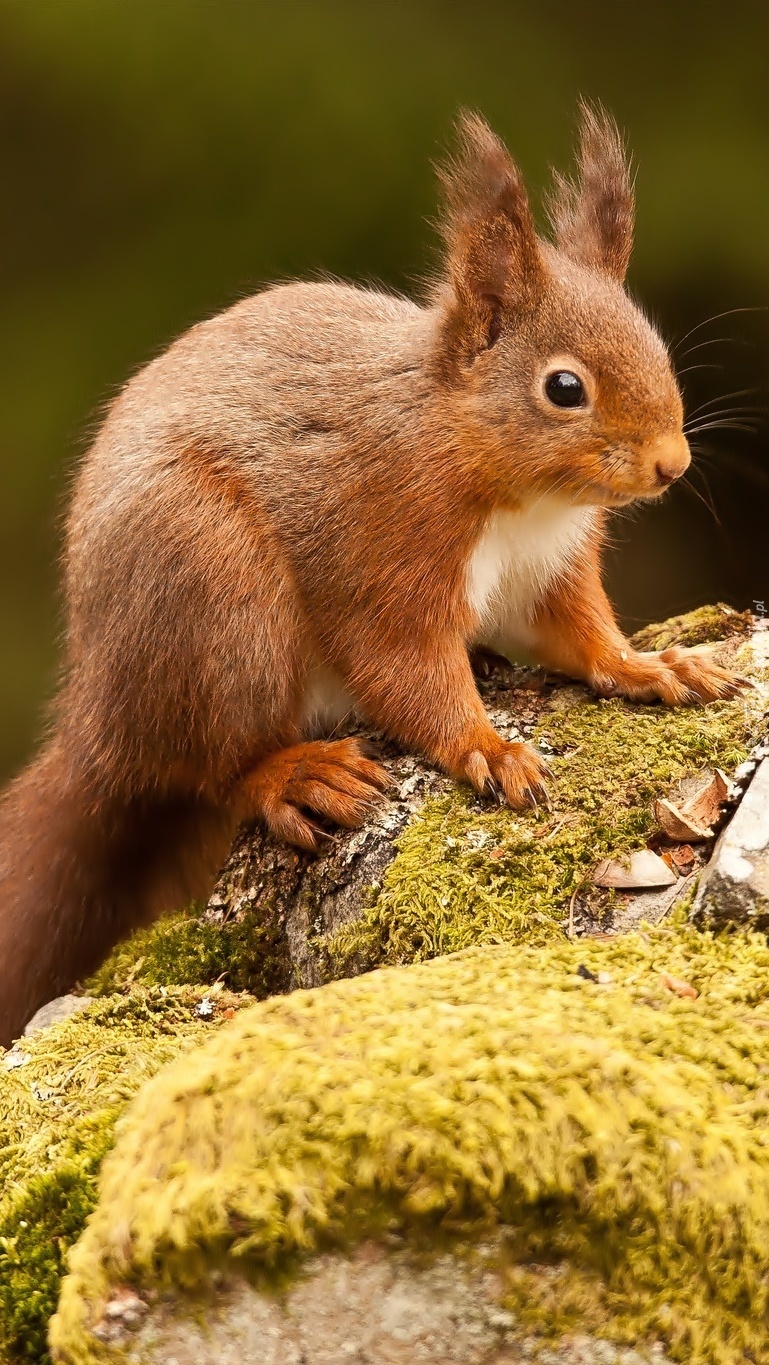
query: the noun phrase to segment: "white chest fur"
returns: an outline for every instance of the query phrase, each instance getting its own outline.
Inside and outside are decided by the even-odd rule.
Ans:
[[[545,496],[520,511],[498,511],[491,516],[468,562],[467,575],[467,600],[477,620],[476,641],[490,644],[516,639],[523,646],[530,642],[528,623],[533,608],[578,553],[593,525],[594,511],[589,507],[577,507],[553,496]]]

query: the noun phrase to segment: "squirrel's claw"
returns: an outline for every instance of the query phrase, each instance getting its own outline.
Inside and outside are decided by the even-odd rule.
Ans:
[[[490,775],[485,779],[484,790],[484,794],[496,802],[497,805],[502,806],[505,804],[505,797],[502,789],[494,777]]]
[[[545,778],[549,773],[549,769],[537,752],[522,741],[506,742],[494,735],[485,754],[479,749],[472,750],[465,759],[461,773],[482,797],[490,797],[500,805],[506,804],[515,809],[522,809],[528,806],[538,807],[539,802],[548,802]]]

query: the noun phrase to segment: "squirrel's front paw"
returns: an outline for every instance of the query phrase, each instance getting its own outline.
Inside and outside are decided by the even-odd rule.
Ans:
[[[539,801],[547,801],[546,778],[551,774],[548,765],[530,746],[522,742],[505,742],[495,735],[495,744],[484,749],[474,748],[464,758],[461,775],[482,795],[491,797],[514,808],[524,808],[530,805],[536,806]]]
[[[634,700],[647,701],[661,700],[668,705],[699,703],[732,698],[751,683],[716,663],[709,654],[693,649],[672,647],[660,652],[641,653],[629,652],[628,657],[603,672],[595,674],[591,680],[594,690],[603,696],[621,695]]]

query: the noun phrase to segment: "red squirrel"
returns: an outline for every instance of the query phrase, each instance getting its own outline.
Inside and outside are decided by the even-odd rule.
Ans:
[[[537,234],[519,170],[505,147],[478,115],[461,117],[457,154],[444,168],[444,266],[423,303],[341,283],[295,283],[269,288],[190,330],[131,379],[114,402],[79,471],[69,516],[66,548],[67,658],[51,732],[35,762],[7,789],[0,806],[0,1044],[8,1045],[40,1005],[95,969],[121,935],[210,888],[239,822],[261,820],[276,837],[311,851],[322,845],[324,822],[355,828],[388,784],[383,769],[356,739],[323,739],[350,708],[476,791],[521,807],[542,794],[547,769],[534,748],[502,739],[490,724],[474,681],[468,652],[478,643],[508,657],[523,647],[545,666],[585,681],[599,693],[676,704],[731,696],[741,681],[699,652],[637,653],[620,632],[601,582],[600,559],[606,512],[663,493],[689,466],[682,401],[665,344],[622,287],[633,240],[633,195],[621,138],[605,112],[584,107],[575,182],[557,176],[550,212],[552,241]]]

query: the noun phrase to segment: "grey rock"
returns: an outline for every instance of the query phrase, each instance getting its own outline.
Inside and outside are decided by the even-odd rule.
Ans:
[[[27,1024],[23,1034],[27,1036],[40,1030],[45,1029],[74,1015],[88,1007],[92,1001],[92,996],[66,994],[55,999],[40,1008]]]
[[[727,924],[747,924],[759,930],[769,929],[769,758],[762,758],[747,790],[731,821],[719,836],[711,861],[703,874],[692,911],[694,921],[718,928]]]

